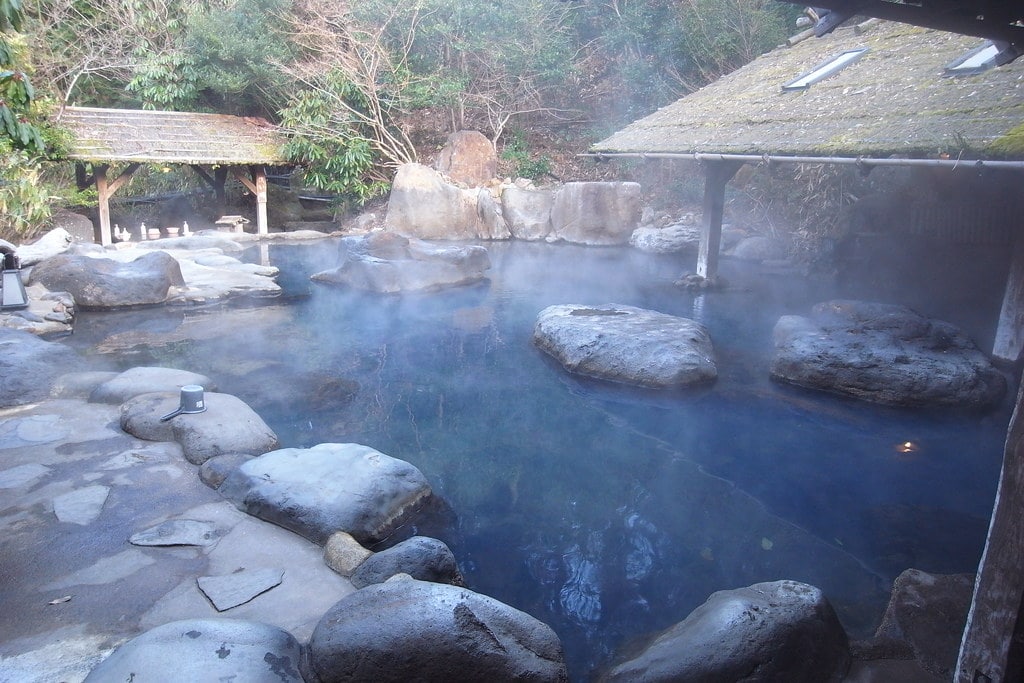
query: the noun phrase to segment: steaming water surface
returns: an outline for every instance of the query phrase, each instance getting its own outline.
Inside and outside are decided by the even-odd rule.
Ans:
[[[878,623],[894,576],[908,567],[943,573],[976,571],[996,485],[1009,408],[982,416],[888,409],[777,385],[768,380],[772,327],[781,314],[805,313],[812,304],[839,294],[829,282],[801,281],[726,261],[727,291],[694,296],[672,285],[694,257],[662,257],[625,249],[514,243],[487,244],[493,265],[489,284],[429,295],[376,296],[311,283],[308,274],[337,265],[334,241],[314,245],[270,247],[272,263],[281,267],[286,297],[251,304],[81,315],[70,343],[114,368],[156,363],[202,372],[255,408],[288,447],[346,440],[363,443],[418,466],[453,509],[456,521],[434,532],[452,545],[470,587],[516,606],[553,626],[564,642],[573,680],[586,680],[641,637],[681,620],[713,591],[784,578],[806,581],[823,588],[854,638],[869,635]],[[697,319],[710,328],[721,376],[713,386],[688,391],[642,391],[571,376],[530,344],[531,329],[541,308],[561,303],[634,305]]]

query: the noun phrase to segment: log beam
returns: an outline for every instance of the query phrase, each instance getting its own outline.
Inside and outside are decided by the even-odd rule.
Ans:
[[[697,275],[706,279],[714,279],[717,275],[724,207],[724,194],[727,183],[732,179],[744,162],[731,161],[703,161],[705,169],[705,182],[703,204],[703,219],[698,256]]]

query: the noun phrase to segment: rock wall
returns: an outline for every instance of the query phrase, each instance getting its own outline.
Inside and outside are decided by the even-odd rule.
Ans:
[[[594,245],[626,244],[639,224],[641,213],[640,184],[627,182],[572,182],[554,190],[532,188],[525,184],[504,183],[485,188],[465,189],[454,184],[439,172],[419,163],[400,166],[393,183],[385,224],[388,230],[412,238],[441,240],[494,239],[519,239]]]

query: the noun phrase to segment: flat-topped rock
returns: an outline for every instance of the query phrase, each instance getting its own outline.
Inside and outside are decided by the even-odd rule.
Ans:
[[[0,407],[28,404],[48,397],[57,378],[71,369],[79,358],[75,352],[63,344],[46,341],[29,332],[0,328],[0,374],[3,378],[0,388]]]
[[[345,531],[362,544],[381,541],[415,515],[433,493],[424,475],[412,464],[384,454],[367,446],[351,443],[326,443],[307,448],[286,448],[266,453],[244,463],[229,474],[218,490],[243,511],[291,530],[322,546],[336,531]]]
[[[784,382],[889,405],[984,408],[994,406],[1005,393],[1007,384],[1004,376],[959,328],[947,322],[926,318],[903,306],[846,300],[835,300],[816,305],[809,316],[782,316],[774,328],[775,354],[771,364],[771,378]]]
[[[180,444],[187,461],[200,466],[212,457],[233,453],[260,455],[276,448],[280,445],[277,436],[252,408],[233,395],[205,391],[204,398],[207,411],[193,414],[181,414],[163,422],[161,418],[172,413],[180,404],[180,392],[153,392],[136,396],[123,403],[120,410],[120,422],[122,430],[139,438],[154,441],[172,441]]]
[[[89,400],[93,402],[120,404],[135,396],[146,393],[177,390],[186,385],[199,385],[210,391],[215,391],[216,387],[208,376],[180,369],[149,366],[138,366],[122,372],[100,384],[91,392]]]
[[[738,681],[785,681],[789,683],[827,683],[842,681],[850,665],[848,639],[831,605],[819,589],[804,583],[784,580],[714,593],[685,619],[658,636],[636,657],[615,667],[604,680],[615,683],[689,681],[705,683],[732,683]]]
[[[168,623],[146,632],[122,645],[89,673],[85,680],[94,683],[113,681],[149,681],[154,682],[235,680],[256,683],[302,683],[303,679],[300,673],[301,646],[291,634],[279,628],[262,623],[230,619],[196,619]]]
[[[649,387],[677,387],[709,382],[718,377],[711,340],[705,328],[692,320],[635,307],[613,304],[594,306],[565,304],[547,307],[538,315],[533,334],[533,341],[538,347],[554,357],[570,372],[602,379]]]
[[[435,245],[416,239],[410,239],[394,233],[376,232],[365,235],[348,237],[341,240],[339,265],[336,269],[313,274],[312,280],[345,285],[360,289],[384,293],[431,290],[474,283],[484,279],[485,273],[491,266],[487,251],[483,247],[458,245],[444,246]]]
[[[74,298],[76,305],[87,308],[103,309],[160,304],[166,301],[172,287],[181,286],[185,283],[179,264],[174,258],[163,252],[139,252],[138,257],[126,262],[76,253],[61,253],[41,261],[31,270],[30,283],[39,282],[51,291],[66,291]]]
[[[502,682],[509,681],[568,681],[561,643],[550,628],[533,617],[489,597],[458,587],[397,577],[352,593],[327,611],[315,629],[308,647],[311,667],[323,683],[338,681],[365,681],[394,682],[415,680],[423,682],[476,681]]]

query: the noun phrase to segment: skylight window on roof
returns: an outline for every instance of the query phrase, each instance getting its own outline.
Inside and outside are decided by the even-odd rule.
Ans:
[[[991,41],[987,41],[981,45],[975,48],[945,66],[946,75],[969,75],[979,73],[997,65],[997,59],[1001,53],[1000,47]]]
[[[806,90],[811,85],[824,79],[836,73],[859,59],[869,48],[863,47],[845,51],[822,63],[809,72],[782,86],[782,91]]]

